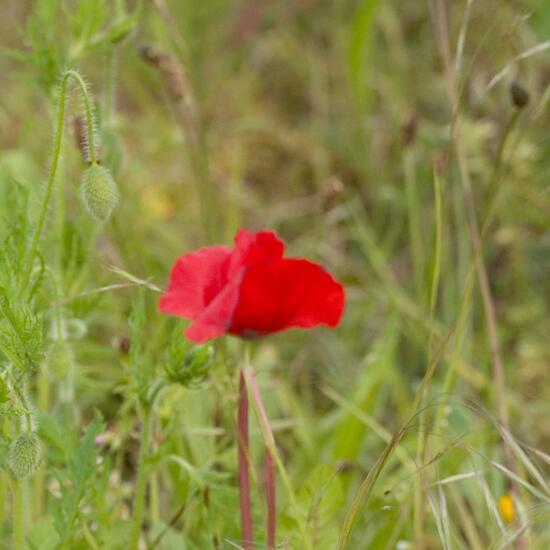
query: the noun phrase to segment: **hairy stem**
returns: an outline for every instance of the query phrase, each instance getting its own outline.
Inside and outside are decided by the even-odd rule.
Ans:
[[[255,378],[254,372],[251,366],[247,365],[244,369],[244,373],[248,391],[252,400],[262,433],[266,447],[279,471],[280,476],[301,534],[303,538],[303,548],[307,550],[313,550],[313,546],[307,531],[298,502],[289,477],[277,449],[274,437]]]
[[[23,279],[23,290],[27,287],[32,271],[34,259],[36,255],[39,243],[44,226],[60,161],[65,113],[67,90],[68,83],[70,79],[75,80],[79,87],[82,95],[87,121],[88,147],[89,145],[91,163],[96,165],[96,157],[93,114],[91,101],[87,87],[83,79],[79,73],[73,69],[69,69],[63,73],[61,80],[59,93],[57,118],[52,159],[43,199],[38,220],[31,242],[26,270]]]
[[[14,479],[12,482],[12,488],[13,524],[13,546],[14,550],[25,550],[25,513],[24,506],[23,487],[21,481]]]
[[[33,481],[33,518],[38,521],[42,517],[45,490],[46,476],[45,464],[41,463],[35,473]],[[37,403],[40,411],[48,411],[50,400],[50,385],[48,379],[48,373],[43,371],[47,368],[44,364],[39,372],[37,381],[38,387],[38,396]]]
[[[245,550],[251,550],[253,546],[253,536],[249,473],[249,443],[248,412],[249,406],[245,380],[243,371],[241,369],[239,385],[238,415],[237,428],[238,450],[238,463],[240,495],[241,533]]]

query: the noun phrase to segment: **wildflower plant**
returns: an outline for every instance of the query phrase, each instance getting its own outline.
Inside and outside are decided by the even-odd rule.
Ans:
[[[330,550],[449,549],[541,549],[550,547],[548,460],[548,256],[548,103],[548,16],[542,2],[376,2],[372,1],[300,2],[133,0],[5,0],[0,6],[0,402],[0,550],[140,550],[270,548]]]
[[[311,328],[323,324],[333,327],[338,325],[344,309],[345,295],[342,285],[320,266],[305,259],[283,259],[284,244],[272,230],[253,232],[241,230],[236,234],[234,250],[221,246],[206,247],[178,258],[172,269],[167,291],[160,299],[159,307],[162,312],[191,319],[192,323],[185,331],[186,337],[200,344],[227,333],[247,339],[253,339],[294,327]],[[248,393],[252,395],[266,442],[267,545],[275,548],[276,508],[274,469],[274,454],[280,467],[273,435],[248,357],[240,371],[237,430],[241,500],[241,527],[243,544],[247,550],[252,548],[254,544],[249,482],[249,463],[250,459],[248,419]]]

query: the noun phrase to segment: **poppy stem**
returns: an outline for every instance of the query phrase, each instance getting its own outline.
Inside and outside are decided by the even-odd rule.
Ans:
[[[276,496],[275,475],[273,458],[268,447],[265,447],[265,454],[266,495],[267,505],[267,544],[268,548],[275,548],[276,515]]]
[[[252,367],[247,364],[245,374],[249,386],[249,390],[253,399],[264,437],[265,443],[265,462],[267,517],[267,544],[268,548],[275,548],[276,516],[276,490],[275,479],[274,456],[275,442],[273,434],[258,387],[256,383]],[[240,372],[242,377],[243,371]]]
[[[238,457],[240,500],[241,524],[241,533],[245,550],[252,550],[253,544],[252,518],[251,511],[250,485],[249,478],[249,444],[248,411],[249,407],[247,391],[244,375],[244,370],[241,368],[239,386],[238,415],[238,425],[237,429],[238,443]]]

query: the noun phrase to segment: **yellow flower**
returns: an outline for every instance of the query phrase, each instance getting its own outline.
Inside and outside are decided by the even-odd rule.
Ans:
[[[498,503],[499,512],[502,518],[505,523],[510,524],[514,522],[516,516],[515,505],[513,499],[510,495],[506,494],[500,497]]]

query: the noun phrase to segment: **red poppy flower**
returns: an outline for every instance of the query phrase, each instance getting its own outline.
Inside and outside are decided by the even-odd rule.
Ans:
[[[294,327],[311,328],[322,323],[334,328],[339,323],[344,307],[345,298],[343,286],[319,265],[304,259],[283,258],[284,244],[273,231],[251,232],[242,229],[236,235],[234,248],[219,246],[206,247],[178,258],[172,269],[170,279],[166,293],[161,297],[159,307],[161,312],[192,320],[192,324],[185,330],[185,335],[194,342],[203,342],[227,333],[247,338],[259,336]]]

